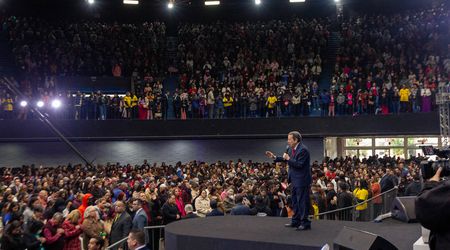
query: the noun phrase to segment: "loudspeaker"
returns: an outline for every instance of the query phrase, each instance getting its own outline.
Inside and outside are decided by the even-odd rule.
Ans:
[[[396,197],[392,204],[391,210],[392,216],[392,218],[409,223],[416,222],[417,222],[415,210],[415,202],[416,196],[409,196],[405,197]]]
[[[352,228],[344,227],[340,232],[334,241],[333,248],[335,250],[397,250],[399,249],[388,241],[378,235]]]

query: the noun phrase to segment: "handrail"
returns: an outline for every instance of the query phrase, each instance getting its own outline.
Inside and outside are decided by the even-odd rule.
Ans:
[[[126,237],[118,241],[113,244],[108,246],[106,249],[112,249],[112,248],[117,246],[121,244],[128,239],[128,236],[126,236]]]
[[[321,216],[325,215],[342,211],[347,210],[354,208],[355,208],[360,205],[367,203],[370,201],[374,200],[374,199],[379,197],[383,195],[391,192],[395,190],[398,190],[398,186],[395,186],[395,187],[391,189],[377,195],[369,199],[359,203],[355,204],[351,206],[346,207],[333,210],[321,213],[318,214],[313,216]]]

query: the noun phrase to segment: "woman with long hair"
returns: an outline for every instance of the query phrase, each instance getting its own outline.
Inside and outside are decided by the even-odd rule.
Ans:
[[[64,250],[76,250],[81,249],[81,244],[79,238],[79,237],[83,231],[81,230],[81,226],[79,225],[81,220],[81,214],[79,210],[72,210],[68,215],[62,225],[62,227],[65,231],[64,236],[65,234],[65,239]]]
[[[26,248],[25,243],[23,237],[22,226],[20,222],[21,221],[13,220],[6,227],[5,231],[1,240],[1,246],[3,250],[21,250]]]

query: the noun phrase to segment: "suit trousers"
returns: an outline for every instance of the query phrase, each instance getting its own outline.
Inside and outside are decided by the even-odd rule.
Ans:
[[[292,186],[292,204],[294,212],[294,215],[293,215],[291,224],[299,226],[301,225],[306,226],[310,226],[311,222],[308,218],[311,204],[310,197],[309,192],[310,194],[310,187],[309,185],[307,186]]]

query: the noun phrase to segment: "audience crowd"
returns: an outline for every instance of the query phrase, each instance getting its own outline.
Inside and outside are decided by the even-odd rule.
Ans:
[[[11,17],[4,20],[2,29],[8,33],[17,64],[35,78],[16,83],[31,100],[44,100],[67,97],[65,104],[69,108],[59,117],[81,119],[163,119],[169,116],[179,119],[200,118],[296,116],[319,115],[324,116],[370,114],[386,114],[404,112],[428,112],[436,109],[437,86],[448,84],[450,75],[449,24],[449,10],[445,4],[437,8],[386,15],[359,16],[348,19],[339,25],[342,40],[330,83],[319,83],[324,62],[332,22],[326,18],[260,21],[237,23],[219,21],[207,24],[180,24],[177,28],[178,33],[175,51],[174,67],[169,68],[165,60],[168,41],[164,23],[158,22],[128,24],[89,22],[53,24],[42,19]],[[59,93],[55,88],[57,76],[68,76],[73,75],[96,75],[131,76],[137,84],[134,93],[130,93],[130,97],[102,95],[98,93]],[[13,94],[1,93],[3,118],[12,118],[21,113],[18,99]],[[178,74],[178,88],[169,92],[158,79],[165,76],[168,71]]]
[[[183,164],[179,162],[175,166],[163,164],[150,164],[145,160],[143,164],[134,166],[108,163],[94,166],[68,165],[55,167],[27,166],[20,168],[1,168],[0,191],[3,197],[0,203],[2,232],[1,249],[79,249],[82,243],[88,249],[98,241],[105,246],[110,245],[127,236],[131,229],[142,230],[146,226],[167,224],[182,219],[213,216],[250,215],[291,217],[292,213],[286,165],[282,163],[232,161],[209,163],[193,161]],[[381,213],[381,205],[386,197],[377,195],[398,186],[398,195],[416,195],[421,187],[418,178],[418,159],[405,161],[399,158],[375,157],[361,160],[349,157],[324,160],[320,163],[316,161],[312,164],[313,182],[311,193],[312,204],[311,215],[349,206],[362,202],[372,197],[376,197],[373,202],[379,205],[374,215]],[[367,203],[356,206],[355,218],[367,219]],[[348,215],[338,219],[351,219]],[[336,219],[333,215],[328,215],[332,219]],[[350,215],[353,210],[347,210]]]

